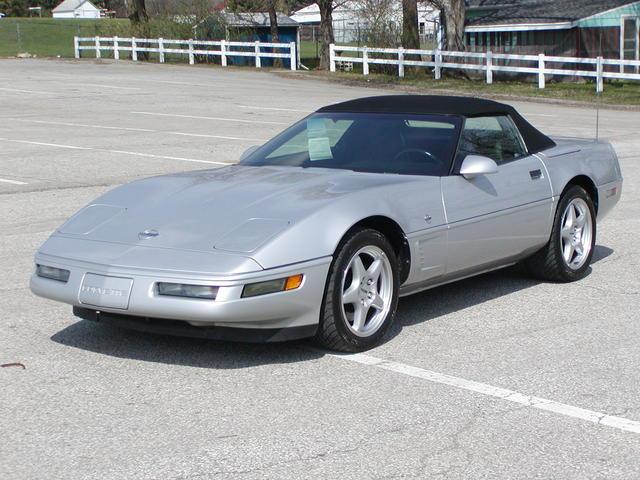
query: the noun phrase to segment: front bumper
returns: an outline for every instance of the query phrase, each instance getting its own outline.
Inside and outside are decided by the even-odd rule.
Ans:
[[[123,327],[126,319],[133,329],[138,320],[148,326],[156,319],[184,322],[176,326],[187,332],[195,328],[216,328],[219,334],[225,329],[265,329],[262,338],[287,339],[285,334],[276,335],[276,331],[287,328],[307,327],[294,335],[297,339],[303,331],[311,335],[318,323],[331,256],[283,267],[255,272],[221,276],[170,270],[154,270],[104,265],[39,253],[35,257],[35,263],[71,271],[67,283],[40,277],[34,273],[30,281],[30,287],[33,293],[39,296],[73,305],[78,316],[107,322],[114,318]],[[100,304],[82,303],[80,293],[84,278],[89,274],[131,279],[132,283],[128,301],[124,308],[113,308]],[[302,273],[305,279],[298,289],[246,298],[240,298],[245,284],[281,278]],[[158,282],[219,286],[216,300],[163,296],[158,294],[156,286]],[[222,338],[226,335],[188,335]],[[172,333],[164,328],[162,333]]]
[[[73,307],[73,314],[80,318],[120,328],[163,335],[167,335],[230,341],[258,343],[276,342],[294,340],[314,336],[317,330],[317,324],[278,328],[238,328],[215,326],[193,326],[184,321],[134,316],[99,311],[78,307]]]

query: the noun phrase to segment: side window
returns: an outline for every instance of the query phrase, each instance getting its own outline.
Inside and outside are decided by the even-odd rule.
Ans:
[[[466,119],[460,142],[459,154],[462,158],[470,154],[482,155],[491,158],[499,165],[526,155],[526,149],[515,126],[508,116],[489,116],[487,117],[476,117]]]

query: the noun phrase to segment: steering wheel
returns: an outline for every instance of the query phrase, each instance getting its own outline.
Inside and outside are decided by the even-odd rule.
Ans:
[[[418,153],[426,156],[428,160],[436,163],[440,168],[445,166],[444,162],[435,156],[431,153],[422,149],[416,148],[407,148],[402,150],[395,155],[393,159],[394,162],[404,155],[412,153]]]

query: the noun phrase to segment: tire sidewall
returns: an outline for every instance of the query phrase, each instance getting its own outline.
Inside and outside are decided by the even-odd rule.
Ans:
[[[595,248],[597,227],[595,207],[591,198],[585,190],[581,187],[574,185],[569,188],[562,196],[557,209],[554,224],[553,234],[551,240],[555,255],[558,260],[562,275],[568,281],[574,281],[582,278],[588,273]],[[561,246],[562,224],[562,218],[569,203],[576,198],[584,200],[588,207],[591,215],[592,223],[592,230],[591,247],[587,258],[583,265],[578,269],[572,269],[565,263]]]
[[[397,258],[391,245],[384,235],[374,229],[365,229],[354,232],[338,249],[330,273],[330,277],[326,287],[332,290],[326,292],[328,302],[325,302],[325,308],[331,308],[333,314],[336,330],[344,342],[352,346],[357,351],[369,349],[376,345],[384,336],[393,322],[398,302],[399,278]],[[375,246],[383,250],[391,265],[393,288],[390,309],[380,328],[372,335],[365,337],[361,337],[354,334],[347,325],[347,321],[344,317],[342,307],[342,280],[349,263],[356,252],[366,246]]]

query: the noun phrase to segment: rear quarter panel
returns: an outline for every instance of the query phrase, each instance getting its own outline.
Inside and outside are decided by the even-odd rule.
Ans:
[[[555,139],[559,145],[538,154],[543,162],[550,178],[553,194],[557,200],[569,182],[576,177],[582,175],[587,176],[595,185],[598,191],[598,219],[604,218],[615,205],[621,196],[622,176],[616,153],[610,143],[602,141],[588,141],[576,139]]]

